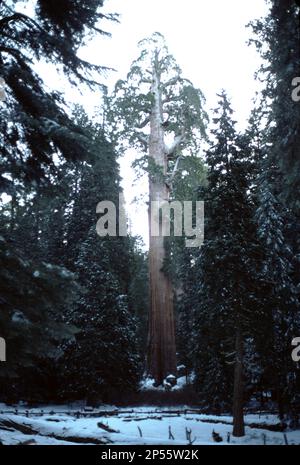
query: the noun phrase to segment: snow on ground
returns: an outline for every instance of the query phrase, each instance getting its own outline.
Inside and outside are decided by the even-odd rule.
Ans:
[[[77,444],[100,444],[135,445],[139,444],[154,445],[188,445],[187,430],[191,432],[191,437],[194,445],[215,445],[212,436],[212,431],[219,433],[223,440],[220,444],[227,444],[227,437],[230,432],[230,444],[264,444],[285,444],[283,432],[275,432],[264,429],[246,426],[246,435],[242,438],[233,438],[231,434],[232,430],[232,416],[217,416],[200,414],[196,411],[185,406],[170,408],[159,408],[152,406],[117,409],[116,407],[106,405],[88,412],[82,409],[78,419],[77,409],[64,406],[51,406],[29,409],[26,414],[26,407],[20,407],[14,414],[14,408],[0,404],[0,440],[4,445],[25,443],[26,444],[64,445]],[[260,415],[252,414],[245,417],[246,425],[254,424],[263,426],[278,424],[278,418],[274,415]],[[285,432],[289,444],[300,444],[300,430]],[[169,439],[171,433],[174,439]]]
[[[140,390],[143,391],[166,391],[167,386],[168,387],[173,391],[181,390],[183,389],[193,381],[194,376],[193,372],[189,377],[183,376],[177,378],[173,377],[176,379],[176,385],[173,385],[173,386],[169,384],[167,379],[164,380],[163,385],[157,386],[155,386],[155,381],[152,377],[147,377],[142,380],[140,384]],[[181,368],[179,367],[184,367],[183,365],[178,367],[179,370]]]

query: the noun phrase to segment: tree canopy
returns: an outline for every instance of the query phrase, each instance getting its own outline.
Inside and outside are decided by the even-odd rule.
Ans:
[[[72,84],[86,84],[95,88],[101,84],[94,78],[105,71],[105,67],[89,63],[78,56],[79,48],[91,34],[108,34],[100,27],[105,19],[116,20],[116,16],[100,13],[104,2],[95,0],[77,1],[62,0],[57,8],[57,2],[40,0],[32,3],[29,14],[23,7],[23,2],[1,1],[0,8],[0,57],[1,75],[4,79],[6,98],[1,104],[1,132],[0,145],[2,156],[0,171],[1,190],[11,194],[17,188],[28,182],[40,182],[56,170],[56,157],[71,160],[83,158],[86,141],[83,133],[74,123],[65,108],[63,96],[55,91],[47,89],[38,73],[38,66],[33,66],[43,60],[53,65],[70,80]]]

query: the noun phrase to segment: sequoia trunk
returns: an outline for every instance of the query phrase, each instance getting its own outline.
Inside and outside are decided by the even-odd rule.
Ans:
[[[166,201],[169,197],[169,190],[163,179],[158,176],[154,177],[149,175],[149,198],[150,202],[149,209],[149,262],[150,284],[150,308],[148,342],[148,374],[154,378],[157,384],[161,384],[164,378],[170,374],[176,375],[176,353],[174,320],[173,299],[173,292],[170,278],[162,269],[166,255],[162,233],[158,236],[153,236],[151,229],[151,201]],[[159,75],[154,68],[153,75],[153,87],[152,89],[154,100],[150,123],[149,155],[162,170],[165,175],[167,171],[167,156],[165,152],[164,136],[164,132],[162,124],[162,108]]]

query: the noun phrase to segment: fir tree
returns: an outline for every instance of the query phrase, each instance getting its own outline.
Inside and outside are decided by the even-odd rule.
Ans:
[[[300,66],[300,43],[299,39],[300,23],[300,9],[294,0],[270,0],[270,11],[267,17],[251,24],[256,37],[251,40],[256,46],[264,61],[259,73],[260,78],[267,83],[262,94],[268,114],[268,139],[269,143],[268,152],[270,163],[276,163],[282,171],[284,184],[281,196],[289,207],[293,207],[295,212],[299,212],[300,164],[299,148],[300,144],[300,107],[299,102],[292,98],[292,94],[295,89],[293,82],[295,77],[299,76]]]
[[[34,382],[29,381],[31,376],[37,375],[39,365],[51,360],[52,365],[60,354],[60,345],[64,340],[73,339],[75,332],[74,326],[63,322],[60,312],[64,305],[71,306],[77,297],[78,287],[74,275],[66,269],[42,262],[38,262],[29,259],[17,248],[15,243],[0,236],[1,282],[1,290],[0,335],[5,338],[7,346],[7,363],[1,365],[0,373],[1,385],[1,395],[8,400],[16,399],[21,396],[33,399],[35,395]]]
[[[118,392],[125,393],[136,389],[140,374],[140,362],[136,334],[136,321],[129,311],[127,297],[123,292],[118,278],[111,269],[110,256],[110,240],[115,238],[100,239],[97,235],[94,227],[92,227],[87,238],[82,244],[76,265],[79,275],[79,280],[85,290],[76,307],[69,316],[71,322],[81,329],[75,340],[64,347],[65,353],[61,361],[64,382],[62,392],[63,397],[70,399],[87,398],[92,401],[101,399],[109,399]]]
[[[290,355],[290,344],[299,327],[299,304],[295,287],[292,279],[293,271],[293,259],[292,252],[286,239],[286,221],[288,214],[280,204],[272,192],[266,176],[262,175],[259,187],[259,206],[257,210],[258,233],[265,252],[263,273],[270,286],[271,318],[271,335],[273,350],[270,354],[270,358],[267,362],[271,368],[267,370],[272,381],[278,404],[280,417],[284,418],[284,413],[291,413],[291,403],[295,394],[295,384],[292,380],[297,378],[296,369]]]
[[[5,82],[6,100],[1,103],[1,132],[0,145],[4,161],[1,165],[0,180],[1,189],[12,195],[16,187],[20,188],[24,182],[39,182],[49,175],[49,171],[55,172],[54,154],[59,154],[63,159],[72,160],[82,158],[85,151],[86,140],[78,127],[63,108],[63,97],[56,92],[47,90],[41,78],[34,69],[33,65],[42,59],[55,66],[68,77],[73,84],[86,84],[95,88],[100,85],[96,78],[105,68],[91,64],[79,58],[77,52],[88,33],[106,34],[98,23],[105,19],[117,19],[111,15],[106,16],[99,10],[103,5],[103,0],[91,0],[77,1],[62,0],[58,6],[57,2],[40,0],[34,3],[30,14],[21,2],[9,0],[0,4],[0,51],[1,75]],[[19,180],[18,186],[13,180]]]
[[[243,357],[246,337],[253,331],[252,325],[259,308],[256,293],[257,282],[256,277],[259,253],[254,222],[254,206],[248,191],[248,176],[249,154],[247,139],[237,134],[232,116],[233,111],[224,91],[220,96],[219,106],[214,121],[216,128],[212,131],[214,140],[207,153],[208,175],[208,186],[205,197],[206,207],[205,241],[195,265],[198,271],[199,282],[198,299],[198,308],[194,309],[196,333],[194,353],[198,386],[205,392],[214,392],[213,402],[220,407],[231,396],[230,391],[223,390],[225,383],[217,384],[218,379],[228,380],[228,372],[224,367],[228,365],[234,366],[234,372],[230,372],[233,379],[233,412],[234,422],[233,435],[244,436],[243,412],[245,375]],[[209,348],[205,360],[206,369],[203,374],[203,363],[196,360],[206,351],[205,347]],[[214,379],[207,369],[214,366]]]

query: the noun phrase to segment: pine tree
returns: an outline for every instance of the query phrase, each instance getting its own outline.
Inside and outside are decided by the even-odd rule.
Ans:
[[[251,23],[255,36],[252,40],[260,53],[264,61],[259,73],[260,78],[267,83],[262,94],[268,114],[268,140],[270,144],[268,148],[268,155],[271,163],[277,163],[283,174],[283,188],[281,195],[286,205],[293,208],[295,213],[299,215],[299,198],[298,194],[300,186],[300,157],[299,152],[300,142],[300,106],[298,101],[292,98],[292,94],[295,89],[294,80],[299,75],[300,65],[300,43],[299,39],[300,25],[300,8],[294,0],[270,0],[270,12],[266,18]]]
[[[233,435],[244,436],[243,407],[245,395],[244,390],[245,375],[244,370],[244,348],[246,339],[253,330],[253,325],[259,309],[256,293],[257,282],[255,278],[258,270],[259,247],[257,242],[254,219],[254,206],[248,189],[249,177],[248,171],[250,158],[247,138],[237,134],[232,116],[233,111],[225,93],[222,92],[214,121],[216,128],[212,132],[214,139],[207,153],[208,175],[208,186],[205,197],[206,207],[205,240],[195,265],[199,279],[198,292],[198,308],[194,308],[196,333],[194,339],[194,353],[198,386],[205,392],[214,393],[213,405],[219,407],[227,403],[231,393],[223,389],[226,383],[216,384],[216,380],[228,380],[228,372],[226,366],[234,365],[234,371],[229,377],[233,378],[233,416],[234,420]],[[197,360],[207,351],[205,363]],[[214,379],[207,367],[214,368]]]
[[[112,270],[110,258],[111,241],[115,238],[98,238],[94,227],[92,227],[86,240],[82,243],[76,265],[79,275],[79,280],[85,291],[74,309],[69,316],[70,321],[81,330],[76,336],[76,341],[72,341],[64,347],[65,353],[61,360],[61,364],[63,380],[61,393],[64,398],[75,399],[86,398],[90,401],[111,399],[117,393],[125,394],[136,389],[140,374],[140,363],[136,335],[136,321],[129,311],[127,297],[123,292],[118,277]]]
[[[291,405],[295,400],[297,389],[299,390],[299,381],[289,354],[291,340],[299,331],[297,312],[299,305],[299,264],[298,260],[299,248],[298,232],[300,227],[299,214],[299,137],[299,102],[294,97],[295,88],[294,79],[299,76],[300,50],[299,34],[300,26],[300,11],[298,3],[291,0],[271,0],[270,11],[266,18],[252,23],[252,27],[255,34],[253,41],[265,61],[258,75],[266,82],[263,92],[265,111],[268,117],[268,125],[264,131],[266,159],[261,167],[264,173],[269,172],[271,177],[261,176],[258,215],[260,236],[266,252],[265,272],[270,283],[270,299],[273,305],[270,310],[275,360],[266,368],[268,380],[272,379],[273,388],[276,393],[281,418],[291,411]],[[275,373],[270,367],[276,367]]]
[[[0,368],[1,390],[2,397],[10,401],[16,399],[20,396],[30,399],[36,398],[34,381],[40,364],[50,362],[54,363],[60,353],[59,347],[62,341],[74,338],[75,327],[63,321],[60,312],[64,306],[71,306],[77,297],[78,287],[74,275],[64,268],[55,266],[48,263],[27,259],[13,241],[0,236],[1,284],[1,290],[0,335],[5,338],[7,347],[7,363],[2,363]],[[30,391],[28,395],[28,386],[32,386]]]
[[[26,321],[31,321],[34,314],[36,324],[24,334],[24,326],[19,323],[12,329],[7,318],[1,325],[1,336],[7,336],[11,329],[14,339],[8,338],[8,344],[20,359],[20,365],[24,359],[31,365],[25,370],[17,363],[16,368],[17,381],[14,390],[29,399],[46,400],[51,393],[47,391],[47,385],[52,386],[52,400],[59,396],[63,386],[68,388],[70,397],[83,396],[86,388],[91,398],[104,394],[110,383],[120,390],[135,389],[139,373],[139,356],[141,348],[137,341],[137,325],[142,333],[139,317],[142,311],[133,305],[136,289],[133,276],[140,264],[133,265],[134,257],[130,237],[100,238],[96,233],[96,207],[99,201],[110,199],[118,206],[120,189],[119,167],[113,145],[106,140],[102,127],[96,123],[91,123],[82,109],[77,107],[75,113],[76,123],[86,135],[86,146],[85,161],[65,162],[60,164],[50,187],[44,184],[25,189],[26,196],[16,193],[13,201],[4,204],[1,214],[1,226],[6,243],[11,242],[15,249],[13,262],[4,267],[5,285],[2,296],[7,302],[9,291],[16,296],[16,308]],[[17,302],[20,285],[34,294],[30,306],[24,297],[21,303]],[[44,295],[37,285],[38,279],[30,276],[35,270],[43,276]],[[13,315],[14,304],[10,304],[4,314]],[[61,369],[66,349],[67,369]],[[76,367],[82,367],[82,376],[76,377]],[[28,269],[28,277],[23,269],[18,271],[23,262]],[[39,352],[37,345],[43,336],[45,340]],[[48,357],[43,345],[52,347]],[[97,382],[94,369],[102,375]],[[93,352],[89,347],[89,340],[93,341]],[[97,336],[102,330],[102,343]],[[13,277],[13,263],[15,267],[16,280]],[[57,326],[60,332],[57,336],[54,331]],[[85,379],[89,368],[91,377]],[[80,357],[87,359],[80,365]],[[112,343],[117,338],[121,345]],[[31,343],[36,353],[31,354]],[[112,322],[106,327],[105,319]],[[29,376],[35,381],[29,384]],[[112,367],[108,368],[109,357]],[[48,298],[47,307],[43,302]],[[48,296],[52,291],[57,294]],[[101,359],[100,353],[106,354]],[[4,255],[4,266],[7,260]],[[22,349],[25,354],[20,356]]]
[[[67,225],[66,239],[67,243],[67,255],[69,266],[72,269],[78,256],[81,244],[86,239],[92,224],[96,224],[97,218],[95,214],[97,204],[104,200],[111,200],[115,205],[119,205],[120,182],[119,167],[117,161],[117,156],[112,143],[108,142],[103,129],[101,125],[97,122],[93,124],[87,118],[86,114],[82,108],[76,107],[74,115],[77,123],[85,134],[88,141],[86,159],[84,162],[79,162],[74,165],[71,176],[73,181],[69,201],[72,206],[69,211],[66,221]]]
[[[49,172],[55,173],[54,154],[58,154],[64,159],[71,160],[82,159],[85,152],[86,139],[78,127],[63,108],[64,101],[62,95],[46,89],[42,80],[35,70],[33,65],[43,59],[55,66],[66,75],[72,84],[83,84],[100,89],[95,76],[106,69],[92,64],[79,58],[77,52],[88,33],[106,34],[98,25],[104,19],[117,19],[112,15],[105,15],[99,10],[103,5],[103,0],[91,0],[77,1],[63,0],[59,2],[39,0],[33,5],[31,13],[18,2],[9,0],[0,4],[0,51],[1,75],[5,82],[6,99],[1,104],[1,132],[0,145],[4,161],[1,165],[0,180],[0,190],[12,194],[16,187],[21,188],[24,182],[39,182],[49,176]],[[18,184],[13,182],[18,179]]]
[[[283,419],[285,413],[291,413],[291,402],[295,393],[292,379],[296,379],[295,367],[290,354],[290,344],[299,327],[299,303],[293,281],[293,255],[286,238],[286,223],[289,215],[280,204],[272,192],[272,188],[268,181],[268,176],[262,175],[259,187],[259,206],[257,210],[258,233],[263,245],[265,253],[263,274],[270,285],[271,319],[271,334],[273,351],[270,355],[272,362],[266,361],[273,368],[268,370],[272,380],[281,419]]]
[[[142,250],[142,243],[140,238],[129,237],[129,250],[130,254],[128,266],[129,283],[128,290],[128,307],[130,312],[135,318],[137,322],[137,335],[139,343],[140,351],[143,360],[145,360],[147,348],[147,328],[149,309],[149,277],[148,254]]]
[[[140,373],[140,349],[137,336],[138,319],[134,317],[135,310],[132,304],[131,293],[134,288],[132,264],[134,259],[134,254],[131,248],[132,240],[128,237],[99,237],[96,232],[97,215],[96,208],[99,201],[108,200],[113,202],[119,211],[120,179],[116,153],[112,144],[107,141],[103,129],[99,124],[90,122],[82,109],[76,107],[76,120],[89,139],[89,151],[84,163],[80,162],[73,168],[73,183],[70,190],[69,204],[65,232],[66,247],[65,259],[70,269],[77,273],[79,282],[82,288],[82,294],[74,306],[66,309],[65,318],[79,329],[75,340],[62,347],[64,353],[60,360],[61,385],[61,395],[65,398],[77,398],[87,397],[92,401],[111,396],[117,392],[125,392],[136,389]]]
[[[199,255],[199,251],[197,247],[186,247],[185,237],[179,237],[173,236],[169,238],[170,257],[168,265],[168,271],[172,277],[172,281],[175,292],[175,310],[177,317],[177,329],[176,334],[177,348],[179,364],[183,364],[186,368],[188,373],[192,371],[193,367],[193,357],[192,336],[195,330],[194,325],[193,310],[197,301],[197,292],[198,278],[196,271],[195,263]],[[207,187],[207,169],[202,156],[189,156],[185,157],[181,157],[173,182],[173,188],[171,194],[171,199],[179,202],[190,201],[194,206],[196,201],[202,198],[199,194],[201,189]]]

